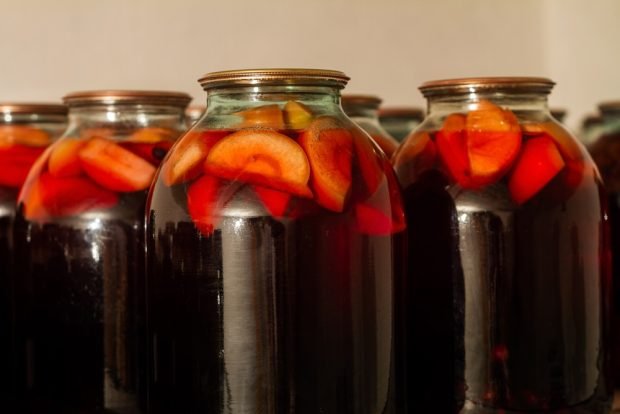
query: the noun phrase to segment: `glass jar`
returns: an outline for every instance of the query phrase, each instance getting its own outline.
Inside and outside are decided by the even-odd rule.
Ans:
[[[396,366],[406,368],[397,375],[405,379],[398,400],[401,405],[420,412],[501,413],[549,412],[558,413],[607,413],[610,407],[608,360],[608,319],[610,272],[606,200],[600,177],[588,154],[569,132],[550,116],[546,101],[554,82],[543,78],[478,78],[427,82],[420,89],[429,102],[429,116],[395,153],[394,164],[401,185],[408,223],[408,275],[396,284],[399,343]]]
[[[379,124],[378,113],[379,106],[383,100],[375,96],[367,95],[348,95],[344,94],[341,101],[344,112],[358,125],[369,134],[390,159],[398,146],[398,142]]]
[[[424,118],[424,112],[421,108],[409,107],[381,107],[378,114],[380,125],[392,136],[399,142],[403,141],[411,131],[412,131],[421,123]]]
[[[209,73],[199,81],[208,94],[207,114],[181,138],[162,165],[147,202],[149,345],[150,360],[154,362],[149,379],[149,407],[152,413],[296,413],[381,413],[391,411],[392,305],[392,281],[395,265],[393,253],[405,227],[399,189],[391,165],[369,136],[347,118],[340,107],[340,91],[350,78],[337,71],[297,69],[264,69]]]
[[[603,125],[603,119],[601,115],[597,114],[592,114],[585,117],[582,121],[580,130],[578,135],[580,140],[584,145],[589,146],[600,136]]]
[[[18,192],[25,179],[28,172],[32,165],[50,143],[54,141],[66,127],[67,117],[67,109],[63,104],[41,103],[0,103],[0,338],[9,338],[11,315],[10,293],[11,289],[9,275],[12,259],[11,244],[12,224],[14,217]],[[13,396],[10,375],[13,358],[9,341],[0,340],[0,401],[6,401]]]
[[[565,109],[557,108],[550,108],[550,112],[552,117],[557,121],[560,123],[563,123],[566,116],[567,112]]]
[[[138,413],[136,395],[144,389],[146,359],[140,343],[145,343],[144,276],[144,210],[147,192],[158,165],[184,127],[184,110],[191,98],[184,93],[149,91],[91,91],[69,94],[63,99],[69,108],[69,125],[62,137],[46,151],[31,170],[19,196],[15,228],[15,257],[14,298],[16,313],[14,328],[18,363],[15,375],[19,413],[95,413]]]
[[[187,108],[185,112],[186,120],[186,125],[188,129],[195,124],[201,117],[204,113],[207,108],[203,105],[192,105]]]

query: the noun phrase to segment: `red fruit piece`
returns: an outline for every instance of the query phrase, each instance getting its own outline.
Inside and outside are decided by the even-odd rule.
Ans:
[[[32,166],[39,156],[44,152],[45,148],[41,147],[30,147],[17,144],[6,147],[0,147],[0,186],[19,188],[24,182]]]
[[[51,175],[58,177],[64,177],[77,176],[81,174],[82,170],[79,153],[85,142],[74,138],[65,138],[53,145],[48,161],[48,169]]]
[[[523,148],[509,179],[508,183],[508,187],[515,202],[519,204],[523,204],[545,187],[564,167],[565,163],[557,147],[552,139],[546,136],[540,136],[528,140],[524,143]]]
[[[128,141],[118,143],[118,145],[130,151],[134,154],[149,162],[152,165],[158,166],[174,143],[173,141],[165,140],[153,143],[133,142]]]
[[[380,164],[380,156],[372,142],[364,135],[356,134],[353,139],[355,150],[355,154],[357,161],[354,167],[358,169],[363,179],[368,196],[375,193],[383,178],[383,170]]]
[[[360,233],[374,235],[388,235],[393,233],[392,219],[381,210],[371,206],[361,203],[355,205],[355,213],[357,229]]]
[[[203,235],[208,236],[212,235],[219,218],[218,206],[222,201],[218,199],[223,181],[213,176],[204,175],[189,186],[187,194],[187,201],[188,211],[195,225]]]
[[[342,212],[351,188],[352,152],[353,137],[350,131],[340,126],[336,119],[327,117],[319,117],[312,122],[309,128],[300,135],[299,143],[306,152],[312,170],[311,175],[311,185],[315,193],[316,202],[327,209],[338,212]]]
[[[169,186],[190,180],[198,177],[203,170],[203,164],[212,147],[221,139],[231,133],[227,130],[218,130],[216,131],[191,131],[181,138],[163,167],[163,174],[164,182]]]
[[[103,189],[84,177],[57,178],[48,173],[42,173],[39,177],[34,179],[33,183],[23,190],[20,199],[24,204],[24,216],[30,220],[42,220],[51,217],[62,217],[80,214],[90,210],[110,208],[118,202],[118,195],[114,192]]]
[[[312,193],[307,185],[310,174],[310,166],[306,155],[299,144],[284,134],[269,130],[252,129],[238,131],[221,140],[213,146],[207,157],[205,164],[205,171],[217,177],[261,185],[303,197],[312,197]]]
[[[140,157],[112,142],[102,138],[93,138],[80,150],[79,155],[83,168],[90,178],[100,185],[113,191],[126,192],[138,191],[147,189],[150,185],[155,173],[155,167]]]
[[[467,137],[465,132],[466,118],[463,114],[451,114],[445,120],[442,129],[436,132],[436,146],[442,161],[451,176],[464,188],[469,188],[473,187],[471,178],[472,174],[469,160],[467,152]]]
[[[291,194],[256,185],[252,188],[258,196],[265,207],[273,217],[281,217],[285,215],[291,199]]]

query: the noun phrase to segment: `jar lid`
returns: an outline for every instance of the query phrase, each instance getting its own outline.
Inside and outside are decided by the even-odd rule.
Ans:
[[[190,95],[181,92],[161,91],[139,90],[97,90],[95,91],[81,91],[71,93],[63,97],[63,101],[70,107],[106,104],[112,105],[117,104],[138,104],[161,105],[186,107],[192,99]]]
[[[600,124],[604,121],[603,120],[601,116],[597,114],[591,114],[582,119],[582,126],[586,127],[595,125]]]
[[[598,105],[599,111],[602,113],[613,113],[620,112],[620,101],[605,101],[607,102],[603,102]]]
[[[0,103],[0,113],[9,114],[34,114],[57,115],[67,115],[67,106],[59,103],[24,103],[8,102],[6,103]]]
[[[282,85],[321,86],[333,86],[341,89],[345,87],[350,78],[342,72],[333,70],[313,69],[285,68],[276,68],[272,69],[253,69],[222,71],[208,73],[198,80],[203,89],[206,90],[222,86],[242,86],[265,85]]]
[[[407,107],[384,107],[379,110],[379,118],[385,119],[392,118],[413,119],[417,119],[421,120],[424,116],[424,112],[421,108]]]
[[[344,94],[341,96],[341,100],[343,107],[355,107],[373,109],[377,109],[383,100],[377,96],[373,95],[349,94]]]
[[[548,94],[555,84],[551,79],[539,77],[478,77],[474,78],[465,78],[441,80],[430,81],[422,84],[419,89],[425,97],[472,92],[483,90],[505,91],[510,92],[543,93]]]

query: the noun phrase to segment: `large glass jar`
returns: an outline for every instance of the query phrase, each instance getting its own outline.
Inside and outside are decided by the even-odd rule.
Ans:
[[[9,273],[11,265],[11,234],[18,192],[25,179],[28,172],[34,162],[43,152],[66,128],[67,116],[67,107],[61,104],[41,103],[0,103],[0,338],[5,338],[0,341],[0,405],[14,395],[10,379],[11,366],[13,359],[10,342],[6,338],[10,337],[11,306]]]
[[[397,236],[405,227],[398,184],[388,160],[364,132],[347,118],[340,107],[340,91],[349,79],[342,72],[299,69],[270,69],[215,72],[199,80],[208,94],[207,113],[176,145],[163,164],[147,201],[149,345],[150,355],[149,403],[151,413],[380,413],[391,412],[392,312],[392,284]]]
[[[398,141],[403,141],[411,131],[412,131],[421,123],[424,118],[424,112],[421,108],[411,107],[381,107],[378,114],[380,124],[386,131]]]
[[[383,101],[379,98],[371,95],[358,95],[346,94],[342,96],[342,106],[346,114],[358,125],[369,134],[390,159],[398,146],[398,142],[380,125],[378,117],[379,104]]]
[[[599,114],[590,114],[583,118],[580,128],[578,136],[581,143],[589,147],[600,135],[602,130],[603,124],[603,117]]]
[[[400,350],[395,366],[405,368],[398,375],[405,379],[399,393],[400,412],[483,413],[607,413],[609,408],[608,319],[610,272],[606,199],[597,170],[583,147],[550,116],[546,99],[554,83],[545,78],[476,78],[428,82],[420,88],[430,104],[427,118],[395,153],[394,166],[403,189],[408,227],[408,275],[396,284]]]
[[[14,232],[16,258],[14,284],[16,361],[17,411],[23,413],[137,413],[136,394],[144,388],[145,359],[141,344],[144,340],[144,209],[147,192],[158,165],[184,127],[184,109],[191,98],[183,93],[148,91],[92,91],[69,94],[63,99],[69,108],[69,125],[63,136],[45,152],[32,169],[20,194]]]

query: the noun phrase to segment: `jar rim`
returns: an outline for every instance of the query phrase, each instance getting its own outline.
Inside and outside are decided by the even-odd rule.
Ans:
[[[185,108],[193,98],[185,92],[149,90],[91,90],[89,91],[80,91],[69,93],[63,97],[63,102],[70,107],[106,104],[137,104],[160,105],[175,106]]]
[[[329,86],[336,87],[340,89],[344,88],[350,79],[346,74],[340,71],[324,69],[282,68],[267,68],[263,69],[251,69],[231,70],[212,72],[206,74],[197,80],[204,90],[225,86],[229,86],[233,87],[238,86],[279,85],[323,86]]]
[[[384,107],[379,110],[379,118],[409,118],[422,119],[424,116],[424,112],[421,108],[407,107]]]
[[[480,91],[484,90],[541,93],[548,94],[555,84],[551,79],[542,77],[472,77],[470,78],[461,78],[427,81],[422,84],[419,89],[425,97]]]
[[[33,102],[2,102],[0,105],[0,113],[9,114],[35,114],[58,115],[66,115],[68,111],[67,106],[61,103]]]
[[[383,100],[379,97],[375,95],[359,94],[343,94],[341,97],[341,102],[344,108],[345,107],[353,106],[371,109],[377,109]]]

